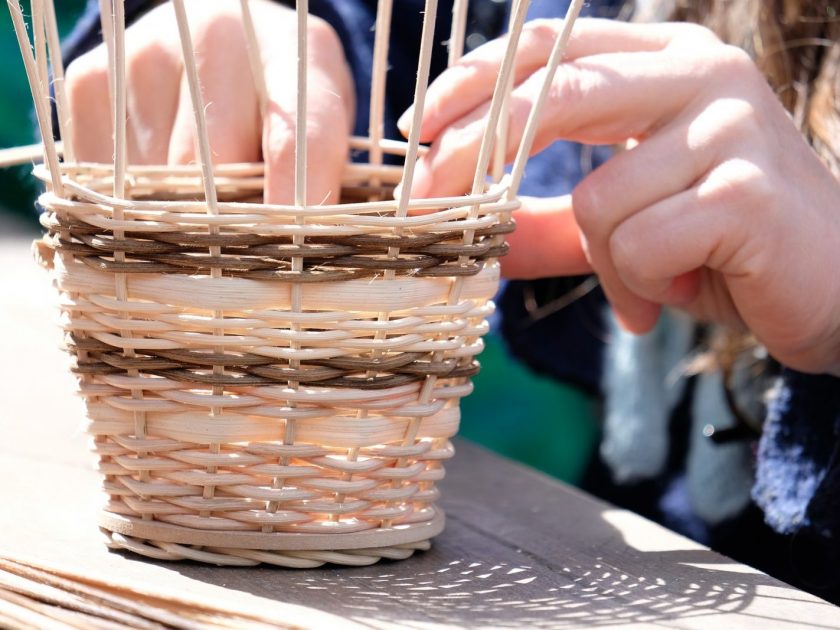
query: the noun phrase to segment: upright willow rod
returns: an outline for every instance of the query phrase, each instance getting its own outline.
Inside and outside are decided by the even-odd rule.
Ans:
[[[41,81],[46,79],[39,76],[37,64],[26,31],[26,27],[21,7],[18,0],[7,0],[7,4],[24,64],[27,78],[33,99],[40,132],[42,136],[45,156],[49,170],[52,187],[56,195],[63,196],[63,187],[57,150],[52,135],[50,120],[50,115],[45,102],[40,96],[42,92]]]
[[[504,87],[502,109],[503,115],[499,121],[497,128],[493,155],[492,160],[492,177],[495,182],[499,182],[503,176],[506,163],[510,122],[509,105],[515,77],[515,72],[511,72],[509,75]],[[515,16],[518,14],[517,5],[520,0],[514,0],[513,9],[509,18],[508,28],[508,32],[513,31]]]
[[[268,97],[263,64],[258,40],[255,29],[249,0],[240,0],[241,15],[245,34],[247,51],[252,74],[259,101],[260,114],[264,126],[268,110]]]
[[[530,112],[514,163],[512,171],[511,180],[507,195],[508,200],[515,198],[519,188],[535,137],[539,120],[558,67],[565,53],[574,23],[578,17],[585,0],[572,0],[565,16],[562,29],[555,41],[546,68],[546,74],[539,95]]]
[[[125,178],[127,163],[127,95],[125,33],[125,23],[124,0],[114,0],[113,29],[113,51],[114,107],[113,112],[114,124],[114,197],[120,199],[125,197]]]
[[[382,142],[384,134],[384,109],[390,30],[392,15],[393,0],[378,0],[375,27],[375,32],[369,115],[369,123],[368,134],[370,139],[369,162],[374,165],[381,165],[383,160]],[[373,187],[379,186],[380,182],[379,177],[375,177],[370,181]]]
[[[183,0],[172,0],[180,37],[185,72],[187,76],[196,129],[198,154],[202,171],[202,177],[208,213],[212,215],[218,215],[218,204],[213,172],[212,155],[209,142],[204,105],[196,66],[194,50]]]
[[[466,27],[468,7],[469,3],[468,0],[454,0],[452,11],[452,23],[451,32],[448,45],[448,66],[451,67],[464,53]]]
[[[437,10],[438,0],[425,0],[424,16],[414,97],[414,106],[408,141],[408,148],[403,176],[400,186],[402,191],[399,201],[397,216],[402,219],[406,216],[419,148],[420,128],[423,114],[425,97],[428,86]]]
[[[54,3],[52,0],[47,0],[45,7],[45,13],[47,41],[52,69],[54,89],[59,129],[59,134],[64,143],[64,162],[75,162],[75,156],[73,146],[73,131],[66,94],[65,75]]]
[[[486,176],[488,170],[498,122],[502,112],[502,106],[505,100],[504,95],[510,76],[513,72],[513,65],[520,36],[529,5],[528,0],[521,0],[515,3],[515,14],[509,34],[504,58],[496,82],[487,123],[484,130],[471,192],[473,195],[483,192]]]

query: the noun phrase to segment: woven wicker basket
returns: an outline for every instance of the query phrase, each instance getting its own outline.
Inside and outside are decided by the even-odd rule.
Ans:
[[[300,185],[294,206],[262,204],[263,164],[210,165],[206,134],[201,138],[198,166],[143,167],[126,165],[124,131],[116,130],[115,165],[77,163],[47,142],[44,166],[35,169],[48,188],[39,198],[46,235],[38,247],[62,297],[63,326],[87,409],[108,501],[100,523],[111,546],[159,559],[190,559],[219,564],[271,564],[309,568],[323,563],[368,564],[382,558],[406,558],[443,529],[444,515],[434,506],[459,419],[459,398],[469,394],[500,273],[496,258],[504,254],[521,170],[485,185],[495,127],[500,119],[514,52],[527,1],[513,14],[511,42],[471,196],[445,199],[393,199],[393,187],[400,182],[408,191],[414,163],[422,150],[414,134],[407,143],[383,140],[375,131],[350,143],[372,156],[371,163],[346,166],[341,204],[307,205]],[[46,54],[58,45],[51,5],[33,2],[34,55],[16,2],[10,3],[45,139],[51,137],[46,89]],[[122,11],[118,0],[111,25],[117,122],[120,114]],[[387,32],[377,39],[373,104],[381,106]],[[422,103],[430,55],[430,38],[424,32],[416,101]],[[187,64],[198,130],[202,130],[202,103],[194,70]],[[59,82],[55,90],[63,136],[71,133]],[[457,3],[454,39],[462,42],[465,2]],[[302,35],[298,85],[305,88],[305,39]],[[382,153],[403,156],[405,166],[383,166]],[[180,0],[176,0],[183,41],[188,30]],[[306,152],[298,148],[297,180],[300,184]],[[243,2],[243,23],[249,27],[248,2]],[[186,61],[192,55],[188,36],[183,42]],[[433,0],[425,15],[436,14]]]

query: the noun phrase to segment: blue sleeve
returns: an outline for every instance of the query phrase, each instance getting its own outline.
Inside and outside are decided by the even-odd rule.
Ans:
[[[840,514],[840,379],[824,375],[811,375],[785,370],[770,406],[758,447],[753,499],[763,511],[767,522],[775,531],[792,536],[791,563],[810,587],[829,597],[840,597]]]

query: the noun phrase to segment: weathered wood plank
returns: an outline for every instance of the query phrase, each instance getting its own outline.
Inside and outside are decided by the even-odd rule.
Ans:
[[[503,460],[472,445],[460,442],[443,489],[449,524],[430,551],[407,562],[382,564],[362,569],[324,569],[292,575],[265,568],[228,570],[223,577],[227,587],[323,610],[380,627],[426,627],[442,625],[547,628],[591,626],[706,628],[712,620],[724,627],[759,628],[772,619],[775,627],[837,627],[840,621],[839,609],[735,562],[632,514],[603,504],[546,477]],[[180,573],[198,580],[215,581],[218,574],[214,569],[189,564]]]

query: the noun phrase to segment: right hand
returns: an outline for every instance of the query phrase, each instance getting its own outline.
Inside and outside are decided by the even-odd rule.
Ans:
[[[743,51],[723,44],[708,30],[688,24],[632,24],[585,19],[577,22],[564,60],[554,78],[538,127],[534,151],[559,138],[592,144],[633,143],[634,148],[616,154],[577,185],[570,198],[560,198],[517,214],[524,233],[512,239],[512,250],[502,269],[509,275],[586,271],[590,264],[623,325],[632,332],[648,332],[656,323],[662,304],[677,307],[697,318],[751,331],[781,363],[803,371],[840,374],[840,247],[840,183],[806,142],[754,63]],[[415,196],[440,196],[464,193],[472,180],[489,106],[504,51],[504,40],[497,40],[471,52],[440,76],[428,90],[420,136],[433,144],[418,164],[412,191]],[[516,148],[544,76],[544,66],[561,22],[539,21],[527,25],[520,38],[510,110],[509,149]]]
[[[270,203],[293,203],[294,192],[295,116],[296,107],[296,19],[294,9],[262,0],[250,1],[264,68],[268,97],[265,120],[260,120],[259,99],[250,68],[239,3],[234,0],[187,0],[186,5],[206,113],[207,127],[214,163],[254,162],[263,159],[266,164],[265,202]],[[169,2],[147,13],[126,30],[127,148],[129,164],[185,164],[195,161],[195,125],[174,10]],[[312,204],[337,202],[339,196],[342,173],[347,159],[348,141],[354,118],[354,95],[352,79],[337,35],[327,23],[311,14],[308,18],[307,201]],[[73,144],[78,161],[107,163],[113,160],[113,124],[110,111],[107,49],[103,43],[68,65],[66,82],[71,120],[74,124]]]

